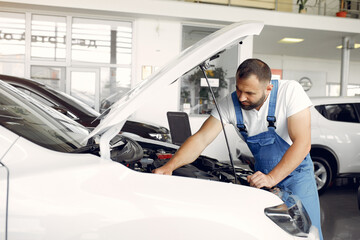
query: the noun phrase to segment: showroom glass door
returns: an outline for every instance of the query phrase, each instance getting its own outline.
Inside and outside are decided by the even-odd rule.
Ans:
[[[100,80],[99,73],[100,73],[99,69],[79,68],[70,68],[68,72],[66,88],[66,93],[67,93],[78,99],[93,108],[97,111],[99,111],[100,99]]]

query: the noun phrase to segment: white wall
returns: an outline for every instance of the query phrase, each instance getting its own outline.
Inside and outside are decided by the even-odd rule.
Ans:
[[[327,76],[326,72],[317,71],[299,70],[283,70],[283,79],[300,81],[301,79],[305,78],[310,80],[312,84],[311,88],[307,90],[306,89],[306,94],[310,97],[326,96],[326,82]]]
[[[254,53],[254,57],[260,58],[261,59],[268,63],[271,68],[278,69],[300,71],[304,71],[325,72],[327,77],[326,79],[326,83],[340,83],[341,60],[329,60],[309,58],[303,58],[286,56],[272,55],[266,55]],[[360,62],[350,62],[349,79],[349,84],[360,84]]]

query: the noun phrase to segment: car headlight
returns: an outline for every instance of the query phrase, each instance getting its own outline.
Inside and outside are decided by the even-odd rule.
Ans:
[[[160,133],[149,133],[149,134],[152,138],[160,141],[172,143],[171,137],[170,134]]]
[[[285,203],[277,206],[271,207],[265,209],[265,214],[275,223],[284,230],[290,234],[299,237],[304,237],[308,236],[312,224],[308,214],[302,204],[300,200],[295,196],[291,195],[287,200],[287,202],[290,207],[288,207]]]

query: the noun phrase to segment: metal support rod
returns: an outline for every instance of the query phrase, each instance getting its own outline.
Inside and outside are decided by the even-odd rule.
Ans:
[[[343,37],[342,50],[341,65],[341,69],[340,88],[340,96],[347,96],[347,88],[349,75],[349,71],[350,53],[349,43],[350,41],[350,37]]]

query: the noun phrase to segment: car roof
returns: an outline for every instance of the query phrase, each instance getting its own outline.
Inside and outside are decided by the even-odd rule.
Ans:
[[[14,76],[8,75],[0,74],[0,79],[1,79],[7,82],[12,82],[17,83],[22,85],[33,86],[46,87],[45,84],[38,82],[34,80],[21,77]]]
[[[311,101],[312,101],[313,105],[330,104],[335,104],[354,103],[360,103],[360,96],[350,96],[345,97],[310,97]]]

